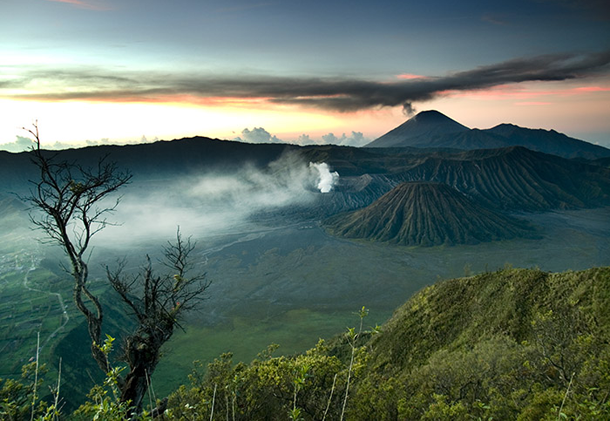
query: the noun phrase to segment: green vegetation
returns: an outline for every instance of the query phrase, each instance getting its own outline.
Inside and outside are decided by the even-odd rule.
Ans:
[[[610,268],[555,274],[534,270],[507,269],[499,272],[441,282],[425,289],[400,308],[384,328],[384,333],[370,343],[372,350],[368,378],[394,378],[403,386],[402,395],[390,404],[407,418],[433,419],[437,415],[453,413],[454,418],[466,418],[468,414],[487,419],[557,419],[561,412],[572,418],[599,419],[601,413],[609,414],[610,371],[608,364],[610,353],[609,338]]]
[[[51,273],[45,270],[34,270],[36,271],[10,272],[0,275],[0,293],[2,297],[0,304],[0,318],[4,321],[0,327],[0,351],[4,357],[0,359],[0,376],[7,376],[8,373],[17,374],[23,365],[36,355],[36,343],[37,333],[40,333],[43,358],[48,362],[51,351],[48,345],[54,339],[62,337],[63,330],[55,332],[65,320],[58,299],[52,295],[55,290],[62,287],[62,282]]]
[[[344,419],[430,419],[518,419],[522,420],[601,419],[610,416],[610,267],[557,274],[535,270],[505,268],[497,272],[439,282],[421,291],[398,310],[377,336],[367,331],[358,336],[352,328],[345,334],[299,355],[271,357],[272,348],[249,364],[232,364],[231,354],[224,354],[208,366],[206,373],[200,363],[190,376],[191,384],[180,388],[170,399],[169,417],[196,419],[214,419],[341,419],[344,397],[348,396]]]
[[[514,419],[518,420],[607,419],[610,414],[610,266],[577,272],[551,273],[535,269],[515,269],[507,267],[496,272],[442,281],[423,289],[399,308],[387,323],[367,330],[368,310],[363,307],[353,318],[355,326],[328,341],[320,340],[315,347],[303,353],[274,357],[278,345],[271,345],[249,364],[233,363],[233,353],[224,353],[209,364],[196,361],[187,385],[182,386],[169,397],[164,419],[219,420],[363,420]],[[46,402],[38,394],[44,387],[41,378],[45,370],[34,362],[24,366],[22,378],[0,380],[1,415],[7,419],[58,419],[61,410],[68,419],[126,419],[127,404],[120,399],[116,385],[122,365],[114,365],[103,381],[91,389],[88,401],[73,413],[61,407],[62,398],[55,400],[61,381]],[[146,399],[145,409],[166,406],[151,393]],[[101,350],[107,356],[112,349],[113,339],[109,336]],[[141,419],[150,419],[146,409]],[[292,317],[304,316],[297,311]]]
[[[235,317],[228,323],[211,327],[188,326],[186,333],[173,338],[152,379],[155,391],[157,396],[166,396],[183,383],[193,367],[193,361],[198,360],[203,368],[221,354],[231,353],[234,361],[251,361],[260,350],[264,349],[271,343],[281,344],[275,354],[282,355],[294,355],[310,348],[318,337],[332,337],[351,323],[353,319],[353,312],[318,312],[302,309],[289,311],[283,314],[268,318],[249,318]],[[377,314],[373,314],[376,320],[385,320]],[[197,340],[205,337],[205,341]],[[390,316],[384,312],[383,316]]]
[[[4,379],[0,378],[0,419],[7,420],[24,420],[34,416],[42,416],[45,412],[47,405],[42,401],[36,399],[37,391],[44,381],[40,375],[45,371],[44,367],[37,367],[37,363],[33,362],[22,366],[22,373],[20,379]]]
[[[160,405],[154,393],[162,398],[183,383],[194,359],[200,360],[190,382],[172,396],[168,418],[213,419],[488,419],[601,418],[608,413],[608,275],[606,269],[559,275],[542,272],[507,269],[494,274],[486,273],[507,263],[550,270],[580,269],[610,264],[609,208],[568,211],[610,204],[610,174],[606,168],[516,148],[467,152],[357,149],[333,146],[294,148],[308,162],[326,162],[341,174],[341,185],[309,204],[267,211],[221,235],[207,232],[204,224],[197,233],[208,248],[193,259],[214,281],[205,307],[181,321],[185,334],[175,335],[163,348],[159,368],[151,380],[148,368],[140,379],[142,405],[147,410]],[[48,387],[61,383],[61,410],[64,418],[86,401],[80,413],[84,419],[121,417],[130,398],[116,396],[123,351],[117,348],[111,358],[96,345],[106,336],[97,337],[93,349],[109,372],[99,370],[90,356],[90,336],[85,319],[72,302],[73,283],[47,247],[35,244],[24,204],[7,192],[27,193],[37,175],[27,153],[2,158],[0,202],[0,315],[0,378],[4,418],[56,418],[58,407]],[[368,205],[399,183],[415,180],[441,182],[498,211],[558,211],[520,215],[540,227],[540,239],[512,239],[471,246],[445,247],[453,241],[430,241],[437,245],[426,249],[332,238],[317,226],[317,217]],[[89,148],[58,153],[60,161],[92,169],[112,150],[121,165],[132,169],[138,180],[134,202],[160,196],[186,175],[226,174],[250,165],[266,173],[285,151],[282,145],[244,145],[201,138],[143,146]],[[134,294],[126,292],[132,278],[117,279],[114,292],[105,280],[104,266],[115,260],[131,261],[124,274],[134,274],[146,249],[159,242],[148,231],[120,244],[101,238],[93,257],[80,262],[92,269],[86,289],[101,301],[94,324],[102,331],[125,341],[137,327],[128,317],[133,313],[144,315]],[[358,328],[358,316],[345,317],[357,303],[371,306],[367,324],[383,320],[408,297],[435,280],[485,271],[484,275],[441,282],[423,291],[398,310],[379,336]],[[496,215],[480,232],[489,235],[513,224]],[[86,184],[69,176],[63,194],[82,196]],[[447,224],[456,227],[472,204],[448,205],[459,213]],[[272,347],[248,364],[232,362],[249,361],[272,341],[283,345],[273,358]],[[328,337],[353,325],[346,333],[305,352],[320,337]],[[43,373],[30,362],[47,362],[47,385],[35,378]],[[198,209],[189,222],[197,224],[206,211]],[[176,189],[176,202],[188,208],[197,202],[182,201]],[[183,284],[183,277],[171,278],[173,288]],[[185,303],[176,299],[169,311]],[[209,209],[230,204],[220,200]],[[498,233],[493,239],[515,237]],[[434,212],[449,217],[446,208]],[[144,325],[158,327],[151,318]],[[477,223],[487,219],[477,212]],[[123,291],[125,306],[117,298]]]

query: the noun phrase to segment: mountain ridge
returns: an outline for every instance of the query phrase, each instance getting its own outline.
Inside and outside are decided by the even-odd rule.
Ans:
[[[610,157],[610,149],[581,140],[573,138],[553,130],[524,128],[510,123],[503,123],[488,129],[471,129],[437,111],[423,111],[365,146],[369,148],[402,147],[437,148],[448,148],[468,150],[494,148],[514,146],[523,146],[536,151],[553,154],[566,158],[577,158],[594,159]]]
[[[436,156],[427,157],[423,162],[402,174],[404,181],[426,180],[446,183],[467,195],[492,208],[516,211],[542,211],[552,209],[563,209],[605,206],[610,202],[610,170],[531,150],[520,146],[513,146],[508,148],[485,150],[465,151],[445,158]]]
[[[290,165],[297,161],[305,168],[309,162],[327,162],[330,170],[340,173],[337,182],[329,194],[318,194],[312,208],[297,210],[300,215],[311,218],[312,211],[324,217],[340,212],[368,206],[400,183],[415,181],[428,181],[445,183],[486,207],[511,211],[539,212],[555,209],[576,209],[610,205],[610,169],[600,165],[597,161],[571,160],[517,146],[493,149],[463,150],[425,150],[414,148],[358,148],[332,145],[299,147],[294,145],[267,144],[259,145],[197,137],[149,144],[118,146],[99,146],[63,151],[44,151],[50,155],[55,153],[59,161],[76,162],[85,167],[95,166],[99,158],[106,157],[120,168],[129,169],[134,176],[134,181],[163,184],[176,178],[212,174],[230,175],[245,168],[256,168],[271,175],[270,164],[288,156],[280,165]],[[26,197],[31,186],[28,181],[36,178],[36,172],[28,153],[6,153],[0,153],[0,193],[15,193]]]
[[[607,309],[610,304],[610,267],[554,273],[535,269],[514,269],[508,266],[495,272],[438,281],[412,296],[382,325],[366,331],[368,310],[365,306],[356,314],[360,316],[360,329],[353,328],[326,341],[321,340],[312,348],[301,354],[273,357],[270,349],[249,364],[234,364],[230,354],[224,354],[207,367],[214,375],[191,377],[191,385],[182,388],[170,398],[170,409],[186,418],[193,403],[210,411],[215,392],[222,393],[230,387],[218,388],[218,384],[234,385],[237,375],[242,380],[240,392],[234,395],[239,407],[252,418],[278,420],[294,406],[290,393],[294,388],[294,373],[299,369],[310,374],[299,390],[298,406],[307,409],[307,419],[339,418],[341,409],[347,407],[348,420],[468,420],[472,419],[503,420],[608,419],[610,408],[607,391],[610,386],[609,344],[610,320]],[[230,415],[229,406],[218,405],[219,415]],[[351,383],[342,379],[350,379],[355,362],[359,368]]]

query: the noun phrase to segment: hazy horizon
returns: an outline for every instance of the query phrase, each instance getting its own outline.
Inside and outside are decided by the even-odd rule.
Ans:
[[[247,128],[234,138],[218,139],[225,141],[234,141],[255,144],[271,143],[302,146],[325,145],[333,145],[359,147],[366,146],[379,137],[369,138],[365,137],[361,132],[342,133],[338,135],[329,132],[315,139],[306,134],[301,134],[297,139],[282,139],[270,133],[261,127],[255,127],[251,130]],[[52,143],[44,142],[44,149],[59,150],[92,146],[115,145],[132,145],[152,143],[159,141],[170,141],[178,139],[161,139],[157,137],[150,139],[143,136],[139,139],[118,140],[104,139],[97,141],[86,140],[79,142],[68,143],[59,141]],[[14,142],[0,143],[0,150],[17,153],[29,150],[34,144],[32,136],[18,135]],[[563,133],[570,137],[596,145],[602,146],[610,149],[610,135],[599,134],[588,139],[567,133]],[[531,129],[540,129],[550,131],[555,129],[551,127],[547,128],[541,127],[525,127]],[[499,122],[492,127],[501,124],[514,124],[510,122]],[[487,129],[491,127],[469,127],[473,129]],[[191,137],[212,137],[202,134]],[[405,122],[409,119],[405,117]],[[26,134],[26,130],[21,130]]]

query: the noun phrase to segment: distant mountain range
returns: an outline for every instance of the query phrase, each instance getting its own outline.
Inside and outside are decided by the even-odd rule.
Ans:
[[[401,143],[387,140],[391,132],[373,143],[390,143],[391,147],[358,148],[328,145],[303,147],[277,144],[250,144],[199,137],[129,146],[101,146],[55,152],[57,159],[91,166],[104,156],[132,172],[134,184],[151,191],[164,188],[173,180],[208,174],[232,175],[245,168],[254,168],[272,177],[281,177],[280,165],[290,166],[298,161],[303,169],[311,162],[325,162],[339,174],[338,182],[330,193],[307,192],[314,200],[266,211],[253,216],[263,219],[276,217],[322,219],[336,215],[328,225],[332,232],[350,237],[359,237],[411,245],[458,244],[529,235],[527,227],[507,216],[506,212],[541,212],[560,209],[574,209],[610,206],[610,169],[606,165],[608,158],[588,160],[583,157],[606,149],[551,132],[522,129],[515,126],[501,125],[487,131],[471,130],[437,112],[423,112],[395,130],[393,136],[403,133],[413,143],[408,147],[398,147]],[[581,158],[571,159],[518,146],[491,149],[457,150],[440,140],[464,140],[466,146],[473,146],[472,137],[504,139],[507,144],[513,139],[532,138],[531,143],[546,144],[535,135],[540,132],[554,139],[563,139],[575,149],[570,153]],[[0,200],[12,193],[26,194],[37,174],[27,153],[14,154],[0,151]],[[411,145],[425,143],[427,132],[444,148],[417,148]],[[1,201],[6,209],[9,202]]]
[[[532,150],[556,155],[567,158],[581,158],[592,159],[610,157],[610,149],[572,138],[552,130],[532,129],[524,128],[511,124],[502,124],[486,130],[470,129],[441,113],[433,110],[421,112],[404,123],[365,146],[375,148],[398,147],[437,148],[449,148],[466,150],[500,148],[514,146],[522,146]]]
[[[481,242],[529,236],[533,236],[533,229],[526,223],[504,215],[486,208],[469,199],[464,195],[446,184],[429,182],[411,182],[399,185],[366,208],[343,214],[336,215],[325,221],[326,228],[334,234],[350,238],[368,239],[409,246],[413,245],[432,246],[436,245],[473,244]]]
[[[95,146],[57,151],[45,151],[46,156],[54,156],[59,160],[74,162],[85,167],[95,166],[99,159],[106,157],[121,168],[129,170],[139,180],[156,180],[160,182],[164,179],[213,172],[231,172],[246,165],[264,167],[287,151],[287,145],[273,144],[253,144],[200,137],[194,137],[167,141],[159,141],[153,143],[121,146],[113,145]],[[15,153],[0,151],[0,190],[23,192],[23,188],[28,186],[26,181],[36,177],[37,173],[31,162],[29,152]],[[288,149],[298,148],[289,145]]]

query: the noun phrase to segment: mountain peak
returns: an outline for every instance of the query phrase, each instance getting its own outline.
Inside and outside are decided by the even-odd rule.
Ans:
[[[522,146],[532,150],[552,154],[566,158],[576,158],[593,159],[610,157],[610,149],[567,136],[554,130],[524,128],[514,124],[504,123],[486,130],[470,129],[436,110],[430,110],[421,112],[394,129],[365,146],[374,148],[395,147],[434,148],[467,150],[482,149],[493,149],[514,146]]]
[[[470,129],[438,111],[434,110],[427,111],[422,111],[399,126],[367,145],[369,147],[409,146],[408,143],[417,139],[431,138],[444,135],[465,132]]]
[[[419,123],[432,123],[436,124],[450,121],[459,124],[449,117],[442,113],[436,110],[428,110],[420,112],[408,120],[413,120]]]
[[[337,214],[324,222],[331,233],[349,238],[360,238],[409,246],[429,246],[445,244],[475,244],[481,242],[532,235],[531,227],[525,223],[483,207],[448,185],[441,183],[423,181],[402,183],[367,207],[347,214]]]

